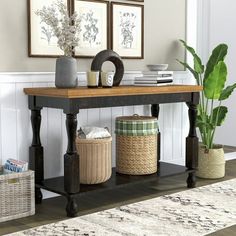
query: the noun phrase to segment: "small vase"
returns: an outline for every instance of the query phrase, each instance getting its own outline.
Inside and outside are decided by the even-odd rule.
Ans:
[[[73,88],[77,86],[77,63],[76,59],[72,57],[62,56],[56,60],[56,65],[55,82],[55,86],[58,88]]]
[[[215,147],[212,149],[207,150],[203,147],[199,147],[198,167],[197,173],[196,173],[198,177],[208,179],[214,179],[223,178],[225,175],[225,164],[224,151],[221,145],[217,147]]]

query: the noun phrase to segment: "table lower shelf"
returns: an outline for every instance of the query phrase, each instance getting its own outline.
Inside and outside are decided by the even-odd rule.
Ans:
[[[85,185],[81,184],[80,187],[80,192],[75,195],[85,194],[94,191],[102,191],[106,190],[119,188],[124,187],[130,184],[134,184],[151,181],[159,178],[177,175],[178,174],[189,172],[186,168],[186,167],[178,165],[168,163],[160,162],[160,165],[157,173],[150,175],[137,176],[125,175],[116,173],[116,169],[114,167],[112,170],[112,175],[110,179],[104,183],[100,184],[92,185]],[[61,177],[53,178],[44,180],[42,184],[36,184],[36,188],[37,187],[56,193],[61,195],[68,196],[68,193],[65,192],[64,187],[64,178],[63,176]]]

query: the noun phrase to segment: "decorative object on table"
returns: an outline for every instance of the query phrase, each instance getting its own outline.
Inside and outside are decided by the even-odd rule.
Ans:
[[[24,217],[36,214],[35,213],[35,203],[34,192],[35,188],[34,179],[34,171],[25,171],[20,173],[12,173],[0,175],[0,222],[3,222]]]
[[[118,53],[122,58],[139,59],[144,59],[144,6],[135,4],[129,4],[117,2],[111,2],[111,9],[112,39],[111,41],[112,49]]]
[[[62,14],[56,7],[51,8],[53,3],[55,7],[55,5],[62,1],[52,0],[28,0],[28,40],[28,51],[30,57],[57,57],[63,55],[63,50],[58,47],[58,39],[51,26],[46,23],[52,22],[58,23],[57,20],[63,20],[64,16]],[[53,17],[48,18],[47,22],[43,21],[38,14],[39,11],[49,9],[49,7],[53,15]],[[63,0],[62,2],[69,10],[69,5],[67,4],[67,0]],[[55,17],[57,13],[58,18]]]
[[[111,88],[113,85],[114,76],[114,72],[101,72],[101,79],[102,87],[107,88]]]
[[[182,39],[181,41],[184,46],[192,55],[194,59],[194,69],[190,67],[187,63],[178,61],[183,65],[192,73],[198,85],[203,85],[203,90],[200,97],[200,103],[198,107],[197,126],[199,129],[202,141],[202,146],[199,147],[199,160],[197,176],[204,178],[209,178],[211,179],[224,177],[225,173],[225,167],[224,152],[222,146],[216,145],[214,143],[214,139],[216,128],[222,125],[226,117],[228,110],[227,106],[222,106],[222,102],[228,98],[233,92],[236,87],[236,83],[232,85],[225,87],[225,85],[227,78],[227,67],[224,61],[228,48],[227,44],[220,44],[213,50],[205,68],[201,60],[193,48],[189,47]],[[218,102],[218,107],[213,105]]]
[[[80,183],[85,184],[97,184],[102,183],[106,181],[111,177],[112,171],[112,167],[111,160],[112,154],[111,150],[112,138],[109,132],[105,128],[91,127],[84,127],[80,129],[85,134],[85,138],[81,138],[81,132],[80,130],[79,135],[76,140],[76,145],[80,158]]]
[[[168,64],[148,64],[147,66],[150,71],[163,71],[167,70],[168,66]]]
[[[143,76],[135,77],[134,81],[134,85],[137,86],[161,86],[173,84],[173,71],[143,71]]]
[[[121,58],[120,57],[117,53],[112,50],[104,50],[100,52],[94,57],[94,58],[91,65],[91,70],[100,71],[101,73],[102,66],[104,62],[108,61],[112,62],[115,66],[115,72],[113,80],[113,86],[119,86],[123,77],[124,73],[124,65]],[[101,77],[99,80],[99,86],[101,86]]]
[[[98,87],[99,79],[99,75],[100,75],[99,71],[88,71],[87,74],[87,84],[88,88],[94,88]]]
[[[75,48],[75,57],[94,57],[99,51],[103,50],[108,49],[109,43],[108,39],[109,31],[108,10],[109,12],[109,2],[105,1],[81,0],[73,0],[73,10],[77,13],[81,20],[81,30],[79,34],[80,42],[79,46]]]
[[[116,118],[116,125],[115,129],[116,137],[116,166],[117,172],[122,174],[137,175],[141,175],[152,174],[157,172],[157,141],[158,125],[157,118],[153,117],[133,115],[135,116],[125,116]]]
[[[4,173],[11,172],[21,172],[28,171],[28,162],[19,160],[17,160],[10,158],[9,160],[8,158],[4,165]]]
[[[64,56],[57,59],[56,64],[56,68],[55,83],[56,87],[61,88],[72,88],[77,86],[77,62],[75,58],[71,58],[74,52],[74,48],[78,45],[79,41],[80,26],[81,20],[75,13],[69,17],[69,11],[66,4],[64,4],[62,0],[58,0],[58,1],[46,7],[45,6],[40,10],[36,11],[36,15],[40,17],[41,21],[50,27],[52,34],[56,36],[58,45],[60,49],[64,52]],[[60,15],[56,14],[59,11]]]

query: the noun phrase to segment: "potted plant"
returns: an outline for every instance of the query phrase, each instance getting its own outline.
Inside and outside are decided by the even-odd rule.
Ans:
[[[236,83],[232,85],[225,87],[225,85],[227,78],[227,67],[224,61],[228,48],[227,44],[219,44],[213,51],[205,67],[200,58],[192,47],[188,46],[184,40],[180,40],[184,47],[190,52],[193,57],[194,63],[194,68],[190,67],[187,63],[179,61],[184,66],[191,72],[196,80],[197,84],[203,86],[203,90],[200,95],[200,102],[198,106],[197,126],[201,135],[202,145],[199,146],[199,155],[197,176],[203,178],[209,178],[211,179],[224,177],[225,173],[225,162],[223,146],[214,144],[214,140],[216,128],[222,125],[226,117],[228,111],[227,107],[222,105],[223,101],[227,99],[232,93],[236,87]]]
[[[66,5],[60,0],[56,1],[47,7],[45,5],[42,9],[35,12],[41,18],[41,22],[43,22],[49,26],[51,30],[52,35],[54,35],[57,39],[57,43],[59,48],[64,52],[64,56],[57,59],[56,64],[55,85],[59,88],[69,88],[77,86],[77,63],[76,59],[72,57],[75,47],[78,46],[79,40],[78,34],[81,31],[80,28],[81,19],[77,17],[77,12],[70,16]]]

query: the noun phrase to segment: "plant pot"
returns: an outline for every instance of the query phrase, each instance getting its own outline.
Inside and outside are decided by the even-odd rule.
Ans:
[[[58,88],[73,88],[77,86],[77,62],[75,58],[64,56],[62,56],[56,60],[56,65],[55,82],[55,86]]]
[[[224,151],[222,147],[223,146],[217,146],[212,149],[207,150],[204,146],[199,147],[198,167],[197,176],[201,178],[211,179],[215,179],[222,178],[225,176],[225,164]]]

